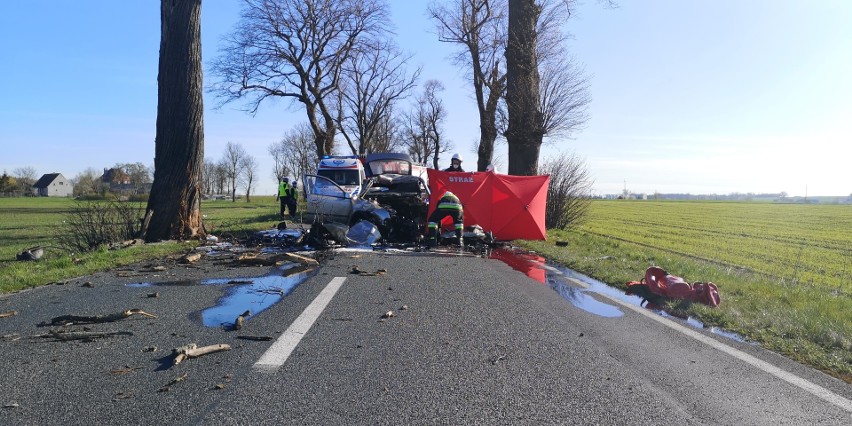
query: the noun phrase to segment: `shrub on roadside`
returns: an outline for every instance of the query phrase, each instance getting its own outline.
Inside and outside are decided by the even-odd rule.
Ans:
[[[551,175],[548,190],[548,197],[545,215],[545,225],[547,229],[566,229],[580,224],[587,213],[590,203],[591,188],[593,183],[582,159],[573,153],[562,153],[545,161],[540,168],[539,173]]]
[[[107,202],[97,201],[77,201],[71,211],[66,215],[63,227],[57,237],[59,244],[71,251],[83,252],[92,251],[106,245],[135,238],[141,230],[141,221],[143,214],[143,206],[138,203],[111,201]]]

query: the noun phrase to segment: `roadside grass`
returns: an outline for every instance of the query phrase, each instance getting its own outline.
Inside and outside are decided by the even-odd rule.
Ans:
[[[34,197],[18,198],[0,198],[0,294],[51,283],[66,281],[73,278],[125,265],[184,253],[198,244],[193,241],[179,242],[175,241],[141,245],[118,250],[101,249],[90,253],[70,253],[57,245],[56,235],[63,230],[63,222],[68,214],[72,212],[76,202],[68,198]],[[271,228],[280,221],[278,214],[278,204],[273,197],[252,197],[252,202],[238,201],[203,201],[202,208],[208,232],[221,237],[240,236],[262,229]],[[15,254],[35,246],[45,247],[45,254],[40,262],[19,262],[15,260]]]
[[[630,229],[645,221],[623,222],[618,229],[619,238],[602,233],[603,227],[613,227],[611,217],[618,217],[619,204],[594,202],[599,216],[590,216],[587,222],[575,230],[548,230],[548,241],[524,241],[519,244],[540,254],[553,261],[619,288],[626,289],[626,282],[640,280],[648,266],[656,265],[689,281],[711,281],[718,285],[722,302],[717,308],[685,302],[668,304],[667,309],[697,318],[708,326],[717,326],[733,332],[802,363],[814,366],[852,384],[852,295],[848,281],[838,283],[836,274],[821,280],[813,277],[806,281],[785,279],[788,269],[778,268],[779,276],[771,275],[772,269],[756,271],[729,259],[725,262],[694,255],[694,245],[684,250],[651,242],[643,237],[634,237],[639,241],[627,241],[626,234],[641,235],[640,231]],[[827,265],[802,265],[802,256],[797,256],[800,267],[818,270],[832,268]],[[674,203],[664,208],[694,210],[698,206]],[[776,226],[791,226],[784,221],[797,218],[780,215]],[[659,213],[650,208],[648,222],[659,219]],[[845,234],[834,238],[847,239],[850,227],[835,232]],[[747,256],[748,246],[736,248],[743,253],[734,256]],[[827,227],[835,226],[839,218],[825,221]],[[637,218],[634,206],[627,206],[633,219]],[[847,265],[833,265],[842,274]],[[664,240],[668,234],[661,232],[657,234],[658,240]],[[748,204],[734,207],[748,211]],[[555,245],[556,240],[568,244],[562,247]],[[775,205],[782,210],[795,206]],[[675,221],[676,226],[684,225],[682,221]],[[827,262],[835,258],[827,255]],[[842,252],[846,247],[838,246]]]

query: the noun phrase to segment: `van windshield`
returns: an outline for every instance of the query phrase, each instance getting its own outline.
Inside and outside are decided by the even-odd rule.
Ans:
[[[411,175],[410,163],[402,160],[392,160],[375,160],[370,162],[369,165],[372,175],[390,174]]]
[[[333,181],[340,186],[352,186],[360,184],[359,170],[341,170],[325,169],[323,170],[318,170],[317,173],[320,176],[325,177]]]

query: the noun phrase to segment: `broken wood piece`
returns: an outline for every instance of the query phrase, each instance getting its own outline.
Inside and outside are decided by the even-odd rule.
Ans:
[[[88,316],[70,315],[66,315],[55,317],[49,322],[43,322],[38,326],[72,325],[70,324],[88,324],[112,322],[124,319],[136,314],[151,318],[157,318],[157,316],[138,309],[130,309],[118,313],[105,315]]]
[[[319,265],[317,260],[309,257],[303,256],[293,253],[283,253],[284,257],[292,261],[306,265],[310,265],[315,266]]]
[[[250,311],[246,311],[246,312],[238,316],[235,321],[233,329],[236,330],[241,330],[243,327],[247,317],[251,315]]]
[[[52,330],[48,333],[36,336],[36,337],[49,338],[53,338],[59,341],[66,341],[79,340],[90,341],[99,338],[103,338],[115,336],[133,336],[132,332],[121,331],[115,332],[103,332],[81,331],[72,331]]]
[[[237,336],[237,339],[247,340],[254,341],[269,341],[273,340],[273,338],[269,336]]]
[[[362,276],[376,276],[383,275],[387,273],[387,269],[382,268],[373,273],[362,270],[356,265],[350,270],[350,274],[356,274]]]
[[[175,358],[173,364],[176,365],[189,358],[196,358],[208,354],[232,349],[229,344],[217,344],[199,347],[194,342],[174,349]]]
[[[6,312],[0,313],[0,318],[5,318],[17,315],[18,313],[17,311],[13,310],[12,311],[8,311]]]
[[[190,264],[194,263],[200,260],[202,256],[202,253],[198,252],[194,252],[186,255],[181,258],[180,261],[181,263]]]

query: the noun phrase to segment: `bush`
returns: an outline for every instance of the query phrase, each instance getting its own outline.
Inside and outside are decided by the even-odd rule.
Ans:
[[[95,202],[77,201],[73,209],[66,216],[65,225],[58,238],[59,243],[68,250],[81,252],[92,251],[109,244],[124,241],[135,238],[141,230],[141,220],[143,216],[143,208],[139,203],[116,202]]]
[[[540,173],[550,175],[550,181],[548,189],[548,199],[546,209],[545,224],[547,229],[566,229],[580,224],[584,218],[589,208],[591,188],[593,184],[583,161],[573,153],[561,153],[557,156],[546,160],[540,168]]]

